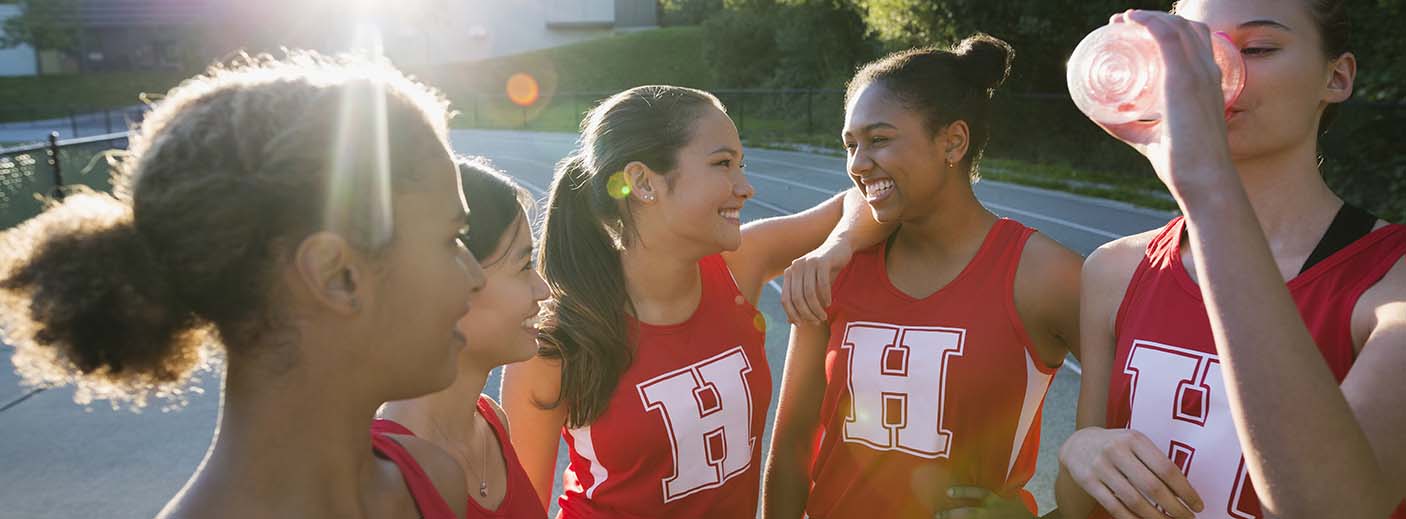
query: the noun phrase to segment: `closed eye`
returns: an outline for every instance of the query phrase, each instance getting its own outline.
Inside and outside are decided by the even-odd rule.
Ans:
[[[1241,50],[1242,54],[1248,56],[1260,56],[1267,55],[1280,49],[1269,47],[1249,47]]]

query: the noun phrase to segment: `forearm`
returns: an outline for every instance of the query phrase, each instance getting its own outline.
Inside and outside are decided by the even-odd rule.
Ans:
[[[779,429],[773,437],[771,450],[767,458],[766,469],[764,474],[763,511],[762,518],[767,519],[795,519],[803,516],[805,505],[808,499],[810,483],[806,470],[809,442],[789,435],[782,435]]]
[[[827,237],[826,243],[845,243],[855,250],[860,250],[876,244],[887,238],[896,229],[896,224],[884,224],[875,220],[869,206],[864,200],[862,193],[856,188],[852,188],[842,193],[842,213],[838,221]]]
[[[1077,484],[1061,464],[1055,486],[1055,495],[1057,508],[1060,512],[1059,516],[1071,519],[1086,519],[1092,512],[1096,504],[1095,500]]]
[[[1322,358],[1287,289],[1241,185],[1232,174],[1227,181],[1194,197],[1180,197],[1188,221],[1192,253],[1225,377],[1227,392],[1246,462],[1266,510],[1287,517],[1385,517],[1391,506],[1383,474],[1368,442],[1340,388]],[[1352,496],[1341,492],[1342,487],[1355,489]]]

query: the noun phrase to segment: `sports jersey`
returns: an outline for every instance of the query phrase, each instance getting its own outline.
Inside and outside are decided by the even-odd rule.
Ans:
[[[1128,286],[1115,321],[1116,347],[1107,406],[1108,428],[1131,428],[1144,434],[1181,469],[1207,506],[1198,518],[1262,518],[1260,504],[1251,485],[1231,413],[1220,361],[1200,289],[1185,269],[1181,256],[1181,242],[1187,223],[1179,217],[1169,222],[1149,245]],[[1352,311],[1361,295],[1406,254],[1406,226],[1392,225],[1375,230],[1314,265],[1286,284],[1326,363],[1339,383],[1347,376],[1356,356],[1350,325]],[[1406,519],[1406,508],[1399,508],[1392,518]],[[1106,512],[1098,508],[1094,517],[1108,517]]]
[[[563,430],[571,458],[563,480],[564,493],[559,499],[563,518],[656,518],[755,517],[761,469],[761,442],[772,384],[765,354],[765,322],[754,306],[743,297],[722,257],[714,254],[699,261],[703,289],[698,308],[685,322],[663,327],[630,320],[633,361],[622,375],[604,412],[588,426]]]
[[[1005,497],[1021,499],[1034,514],[1035,500],[1023,488],[1034,472],[1040,434],[1041,405],[1057,368],[1040,361],[1014,303],[1014,282],[1021,255],[1033,230],[1006,218],[993,224],[975,256],[953,280],[931,295],[917,299],[897,289],[887,275],[885,243],[857,253],[834,282],[829,335],[825,361],[826,387],[810,474],[812,484],[806,510],[812,518],[928,518],[951,505],[944,492],[951,485],[979,485]]]
[[[494,509],[487,509],[470,496],[468,500],[467,518],[516,518],[523,519],[546,518],[546,513],[537,497],[536,493],[509,440],[507,432],[487,397],[480,395],[476,405],[476,410],[490,426],[494,434],[494,438],[500,447],[506,468],[506,481],[507,485],[502,502]],[[414,436],[413,432],[396,422],[383,419],[376,421],[375,431],[383,433],[398,434]],[[467,483],[472,487],[475,482],[471,480]]]

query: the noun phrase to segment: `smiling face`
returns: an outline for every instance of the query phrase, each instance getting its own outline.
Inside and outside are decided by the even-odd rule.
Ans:
[[[519,215],[515,222],[501,237],[497,248],[483,260],[487,281],[484,287],[473,299],[474,310],[463,317],[458,323],[458,330],[469,339],[469,345],[461,359],[479,369],[489,368],[530,359],[537,351],[537,319],[541,304],[549,295],[548,286],[535,268],[532,233],[524,213]]]
[[[885,223],[899,222],[928,214],[934,210],[934,201],[947,182],[966,180],[948,174],[946,150],[941,144],[945,139],[947,128],[940,129],[936,135],[929,131],[921,114],[909,109],[878,82],[866,86],[855,95],[847,110],[842,137],[847,153],[847,171],[864,196],[876,220]]]
[[[737,249],[741,244],[740,212],[745,203],[754,193],[753,188],[744,176],[742,148],[736,127],[727,115],[714,106],[705,106],[694,123],[691,137],[686,145],[677,152],[675,169],[665,175],[650,174],[658,199],[646,204],[640,219],[642,235],[647,232],[655,236],[643,236],[646,243],[661,239],[697,250],[704,255]]]
[[[1212,32],[1225,32],[1241,51],[1245,61],[1246,81],[1244,90],[1231,108],[1227,119],[1230,149],[1236,160],[1283,153],[1287,150],[1316,145],[1320,116],[1328,105],[1345,100],[1350,94],[1355,62],[1349,67],[1337,56],[1327,56],[1324,51],[1323,34],[1304,0],[1189,0],[1177,5],[1177,15],[1207,24]]]

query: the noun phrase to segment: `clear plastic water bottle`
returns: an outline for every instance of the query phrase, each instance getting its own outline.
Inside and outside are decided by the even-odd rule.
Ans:
[[[1140,120],[1147,121],[1159,119],[1161,111],[1164,64],[1155,40],[1145,27],[1130,23],[1113,23],[1095,30],[1083,39],[1072,54],[1067,65],[1067,84],[1075,105],[1091,119],[1106,125],[1118,125]],[[1221,70],[1223,95],[1227,109],[1233,104],[1244,86],[1245,76],[1244,63],[1239,51],[1224,33],[1216,33],[1212,38],[1215,61]]]

